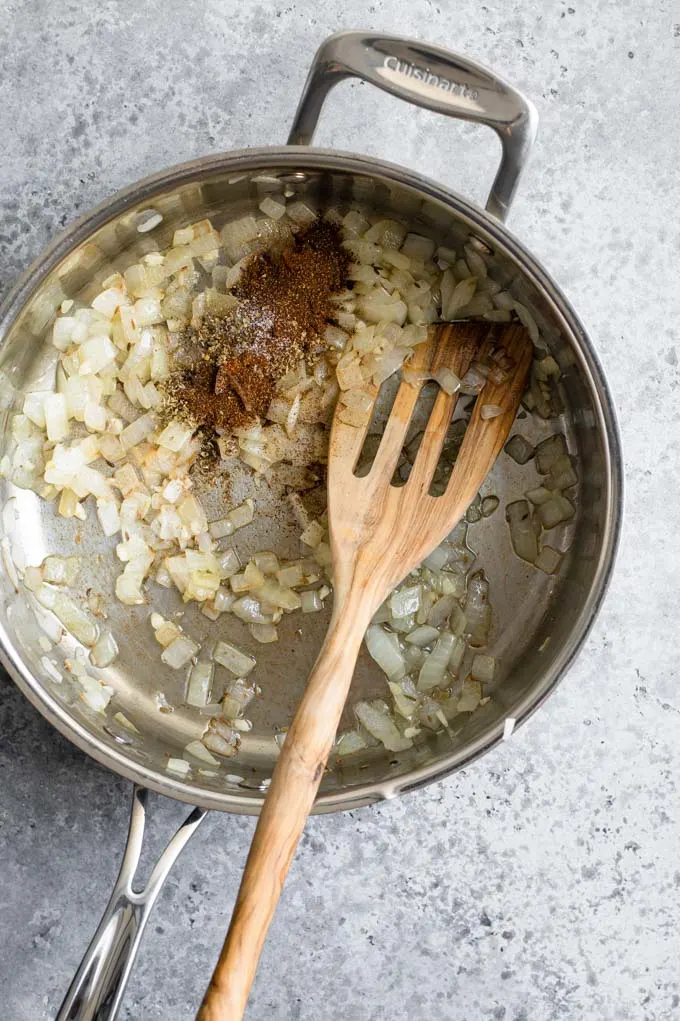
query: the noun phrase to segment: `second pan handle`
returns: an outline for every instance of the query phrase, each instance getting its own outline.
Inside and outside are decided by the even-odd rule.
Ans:
[[[469,59],[437,46],[406,38],[370,32],[344,32],[329,37],[317,51],[301,96],[287,144],[307,145],[311,143],[325,98],[333,86],[347,78],[359,78],[415,105],[456,118],[484,124],[492,128],[502,141],[502,158],[486,206],[487,211],[501,220],[505,219],[536,134],[538,119],[535,107],[524,95],[492,71]]]

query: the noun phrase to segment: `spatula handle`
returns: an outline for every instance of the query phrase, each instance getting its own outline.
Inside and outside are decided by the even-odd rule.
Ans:
[[[338,607],[283,746],[272,778],[272,782],[257,825],[225,943],[197,1017],[197,1021],[241,1021],[263,944],[293,856],[317,792],[347,696],[360,646],[368,620],[364,606],[357,611],[347,600],[342,608]]]

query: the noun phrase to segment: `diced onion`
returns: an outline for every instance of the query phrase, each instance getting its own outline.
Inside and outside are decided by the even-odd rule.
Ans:
[[[370,734],[383,744],[388,751],[401,751],[412,747],[412,741],[401,735],[390,715],[387,705],[379,699],[372,702],[359,702],[355,704],[354,709],[356,715],[360,722]]]
[[[219,765],[219,760],[213,756],[203,742],[195,740],[188,743],[184,749],[184,754],[190,757],[212,765]]]
[[[306,591],[303,591],[300,595],[302,613],[312,613],[321,611],[323,608],[323,602],[319,594],[318,590],[310,590]]]
[[[174,669],[179,669],[187,664],[198,653],[200,646],[184,635],[180,635],[171,642],[163,651],[161,658],[164,663]]]
[[[417,685],[419,691],[427,692],[436,687],[444,686],[450,656],[456,641],[455,637],[447,632],[441,632],[431,652],[420,670]]]
[[[262,644],[269,644],[278,641],[278,632],[275,626],[270,623],[252,623],[249,627],[250,632],[254,639]]]
[[[439,637],[439,628],[428,625],[421,625],[406,635],[405,642],[416,646],[420,648],[430,645]]]
[[[536,448],[536,463],[538,471],[544,475],[549,473],[555,460],[562,455],[567,453],[565,440],[563,434],[555,434],[542,441]]]
[[[346,757],[366,749],[366,739],[356,730],[346,732],[340,736],[335,747],[335,754],[339,757]]]
[[[537,533],[530,507],[526,500],[518,500],[506,506],[506,517],[509,527],[513,548],[517,556],[530,563],[535,563],[538,553],[538,546]]]
[[[562,558],[562,554],[549,545],[544,545],[541,549],[535,562],[535,566],[546,574],[554,574],[558,569]]]
[[[103,632],[95,643],[90,652],[90,660],[95,667],[102,668],[106,668],[117,658],[119,651],[118,646],[113,635],[109,632]]]
[[[457,706],[457,712],[473,712],[479,704],[482,698],[482,691],[481,682],[471,678],[467,678],[463,683]]]
[[[218,641],[213,654],[213,659],[224,667],[237,677],[245,677],[252,671],[256,664],[256,660],[252,657],[244,653],[235,646],[225,641]]]
[[[399,680],[405,676],[406,668],[403,655],[400,649],[397,636],[387,632],[379,625],[370,625],[366,633],[365,638],[366,645],[370,655],[385,673],[390,681]]]
[[[421,605],[422,589],[420,585],[415,585],[395,590],[390,598],[390,608],[392,616],[396,618],[401,618],[417,612]]]
[[[211,662],[201,662],[199,661],[192,666],[189,675],[186,697],[187,704],[198,707],[205,706],[209,701],[214,672],[214,664]]]
[[[67,437],[69,433],[68,414],[66,400],[63,394],[55,393],[46,397],[43,406],[43,411],[47,435],[49,442],[58,443]]]
[[[569,499],[559,492],[555,492],[550,499],[543,503],[538,508],[538,513],[542,526],[548,530],[558,525],[569,520],[574,516],[575,512],[574,506]]]
[[[467,592],[467,597],[464,609],[467,631],[470,637],[470,643],[472,647],[482,647],[487,644],[491,623],[491,608],[489,604],[489,587],[483,571],[478,571],[469,578]]]
[[[72,586],[75,582],[80,571],[82,561],[80,557],[76,556],[65,557],[57,555],[50,555],[43,560],[42,569],[42,574],[44,581],[53,584],[58,584]]]
[[[491,684],[494,675],[496,662],[493,656],[482,654],[478,654],[473,657],[471,668],[471,677],[479,681],[484,684]]]

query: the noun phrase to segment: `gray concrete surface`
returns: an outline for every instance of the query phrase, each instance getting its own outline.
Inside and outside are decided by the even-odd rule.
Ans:
[[[610,596],[581,658],[557,694],[512,741],[469,770],[414,796],[378,808],[310,822],[265,951],[248,1018],[373,1021],[556,1021],[659,1021],[680,1017],[680,861],[680,703],[677,668],[680,446],[678,328],[680,10],[666,1],[475,2],[442,0],[251,3],[219,0],[78,3],[0,2],[0,290],[4,290],[59,228],[113,191],[147,172],[214,150],[283,141],[313,50],[327,33],[341,28],[375,27],[435,41],[485,60],[536,99],[542,120],[539,141],[510,225],[562,283],[591,331],[610,380],[621,419],[629,490],[622,550]],[[60,738],[5,680],[1,683],[0,918],[2,1017],[10,1021],[51,1019],[100,915],[117,868],[125,833],[130,786],[94,765]],[[188,848],[159,900],[121,1016],[136,1021],[191,1019],[224,931],[253,821],[215,815]],[[496,143],[481,130],[460,128],[348,84],[330,100],[318,141],[399,160],[480,198],[491,175]],[[157,799],[151,826],[158,841],[179,820],[181,809]]]

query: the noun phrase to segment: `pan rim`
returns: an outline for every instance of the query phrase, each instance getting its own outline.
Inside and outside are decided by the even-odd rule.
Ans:
[[[445,203],[468,228],[479,231],[514,262],[527,279],[542,292],[578,356],[595,400],[597,426],[605,448],[605,527],[593,580],[570,634],[543,679],[514,706],[515,729],[528,720],[560,683],[584,644],[605,597],[612,574],[620,537],[623,511],[623,475],[620,437],[614,406],[600,361],[584,328],[565,295],[540,264],[506,226],[452,190],[424,176],[396,164],[344,151],[296,146],[271,146],[206,156],[162,170],[116,192],[59,234],[19,277],[0,306],[0,351],[13,324],[44,279],[79,245],[107,223],[171,187],[200,182],[228,171],[288,168],[292,170],[329,170],[378,177],[412,188],[426,198]],[[262,790],[212,792],[129,760],[124,751],[110,746],[69,714],[33,675],[0,619],[0,661],[23,694],[59,732],[98,763],[124,777],[164,795],[207,809],[257,815],[265,799]],[[502,720],[463,748],[396,778],[319,794],[313,813],[353,809],[418,789],[466,767],[504,740]]]

